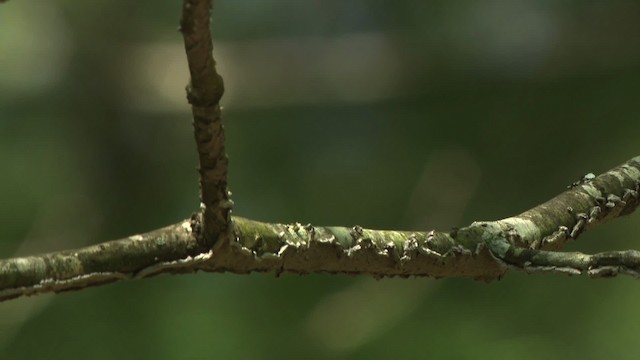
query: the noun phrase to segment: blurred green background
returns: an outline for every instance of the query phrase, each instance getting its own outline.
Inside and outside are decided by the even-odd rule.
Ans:
[[[640,75],[640,1],[458,1],[218,0],[214,14],[215,55],[228,89],[223,101],[235,214],[260,220],[423,230],[448,228],[514,215],[551,197],[588,172],[600,173],[638,154]],[[633,359],[640,350],[639,283],[626,277],[609,280],[511,273],[501,281],[487,285],[466,279],[371,279],[367,277],[201,274],[122,282],[78,292],[18,299],[0,304],[0,359],[371,359],[404,358],[489,359]],[[198,208],[196,159],[184,89],[188,76],[178,25],[180,1],[71,0],[12,0],[0,7],[0,257],[10,257],[88,245],[137,233],[179,221]],[[583,235],[570,249],[588,252],[639,247],[640,217],[633,215]]]

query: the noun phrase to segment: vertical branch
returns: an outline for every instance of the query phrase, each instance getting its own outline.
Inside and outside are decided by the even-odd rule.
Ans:
[[[183,35],[191,79],[187,88],[187,98],[192,107],[194,134],[199,158],[200,194],[203,213],[204,241],[207,246],[212,247],[221,235],[229,231],[231,203],[227,189],[227,175],[228,161],[225,151],[224,138],[224,131],[221,121],[221,109],[219,101],[223,94],[224,88],[222,77],[216,72],[215,63],[212,54],[213,47],[210,30],[210,21],[212,0],[184,0],[180,30]]]

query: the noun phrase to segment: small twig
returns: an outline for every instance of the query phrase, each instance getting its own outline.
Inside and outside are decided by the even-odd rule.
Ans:
[[[617,251],[604,252],[591,255],[575,252],[560,252],[518,248],[512,248],[500,259],[512,269],[522,270],[530,273],[539,272],[564,273],[571,275],[587,274],[591,277],[612,277],[619,274],[630,275],[637,278],[640,277],[640,252],[635,250]]]
[[[184,0],[182,18],[180,24],[180,30],[183,35],[191,79],[187,89],[187,98],[192,107],[194,132],[197,149],[199,156],[200,194],[203,213],[204,235],[202,241],[211,249],[219,237],[228,235],[230,216],[231,203],[227,189],[227,177],[228,161],[225,150],[225,140],[224,131],[221,121],[221,107],[219,102],[224,92],[223,78],[216,72],[215,63],[212,54],[213,47],[210,30],[211,0]]]
[[[548,201],[515,216],[495,221],[475,222],[469,226],[461,229],[454,236],[458,242],[471,246],[477,242],[480,235],[491,233],[496,237],[505,237],[514,247],[531,248],[545,250],[557,250],[563,248],[568,241],[577,239],[583,232],[614,219],[634,212],[640,204],[640,156],[636,156],[619,166],[597,176],[590,173],[570,185],[568,189]]]

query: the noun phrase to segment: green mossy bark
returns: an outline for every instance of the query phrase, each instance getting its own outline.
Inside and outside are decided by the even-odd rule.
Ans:
[[[327,227],[298,224],[281,224],[265,223],[234,216],[224,241],[215,246],[203,246],[202,213],[189,220],[155,231],[80,249],[14,259],[0,260],[0,300],[43,292],[78,289],[121,279],[140,278],[163,273],[177,273],[197,271],[248,273],[255,271],[280,273],[285,272],[301,274],[316,272],[351,274],[370,274],[376,277],[392,276],[469,277],[488,281],[500,278],[509,268],[527,271],[560,272],[575,274],[587,273],[592,276],[611,276],[620,273],[638,276],[640,268],[640,253],[634,250],[588,255],[577,253],[560,253],[547,250],[560,248],[568,241],[576,238],[585,230],[634,211],[640,203],[638,192],[640,188],[640,156],[599,176],[587,176],[554,199],[514,217],[491,222],[477,222],[449,233],[436,231],[422,232],[364,229],[360,227]]]

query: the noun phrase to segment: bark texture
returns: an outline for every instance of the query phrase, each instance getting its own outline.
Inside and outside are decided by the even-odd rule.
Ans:
[[[225,150],[225,138],[221,118],[221,107],[219,103],[224,91],[223,79],[216,71],[210,30],[211,8],[211,0],[184,0],[180,29],[183,36],[191,79],[186,89],[188,101],[192,109],[194,133],[197,151],[199,156],[200,193],[204,227],[204,235],[201,240],[209,247],[213,246],[220,238],[227,238],[230,220],[230,212],[232,205],[227,188],[228,159]]]
[[[639,206],[640,160],[639,156],[599,176],[589,174],[556,197],[517,216],[495,221],[475,222],[469,226],[449,232],[377,230],[364,229],[357,225],[352,227],[325,227],[308,224],[283,224],[265,223],[238,217],[232,217],[231,240],[212,249],[201,244],[202,215],[195,215],[189,220],[151,232],[84,248],[22,258],[0,260],[0,300],[46,292],[73,290],[123,279],[141,278],[163,273],[182,273],[196,271],[246,273],[263,272],[367,274],[377,277],[393,276],[468,277],[486,281],[498,279],[510,269],[531,272],[554,272],[570,274],[587,274],[592,277],[608,277],[620,274],[640,276],[640,256],[636,250],[615,251],[592,255],[551,251],[559,249],[585,231],[613,219],[633,212]]]
[[[197,271],[247,273],[255,271],[266,272],[368,274],[378,277],[390,276],[467,277],[488,281],[498,279],[511,269],[533,272],[556,272],[597,277],[625,274],[640,276],[640,253],[634,250],[609,252],[592,255],[556,252],[569,241],[577,238],[585,231],[618,217],[632,213],[640,203],[640,155],[599,176],[588,174],[554,198],[519,215],[496,221],[481,221],[451,232],[372,230],[359,227],[327,227],[296,223],[292,224],[263,223],[230,215],[232,205],[227,188],[228,161],[225,151],[220,102],[224,89],[222,79],[216,71],[210,32],[211,0],[184,0],[181,27],[191,76],[186,95],[192,108],[194,132],[199,159],[202,212],[180,223],[146,233],[83,248],[27,257],[0,260],[0,301],[26,295],[81,289],[123,279],[142,278],[162,273],[180,273]]]

